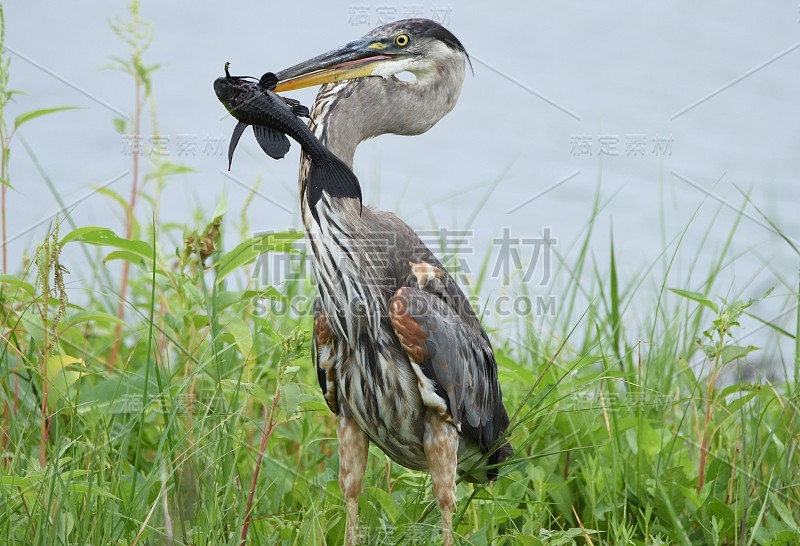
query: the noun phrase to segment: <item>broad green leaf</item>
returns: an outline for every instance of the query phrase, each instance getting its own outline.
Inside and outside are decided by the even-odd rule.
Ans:
[[[530,535],[524,534],[514,535],[514,540],[519,544],[523,546],[543,546],[544,543],[538,538]]]
[[[78,365],[78,367],[82,366],[82,359],[77,358],[66,355],[52,355],[48,360],[45,367],[48,379],[51,380],[59,373],[67,369],[68,366],[73,366]]]
[[[288,299],[272,286],[270,286],[263,290],[227,291],[220,292],[217,296],[217,307],[221,310],[231,305],[250,300],[257,299],[255,298],[288,302]]]
[[[725,406],[723,410],[729,414],[721,421],[720,428],[724,427],[732,420],[740,421],[741,416],[738,412],[760,392],[755,390],[754,390],[732,401]]]
[[[770,492],[769,494],[771,502],[778,513],[781,517],[782,521],[790,527],[792,531],[796,533],[800,532],[799,528],[792,511],[774,492]]]
[[[145,383],[142,375],[129,373],[115,375],[102,379],[95,385],[89,388],[81,390],[78,407],[79,413],[87,413],[97,411],[107,414],[134,413],[140,413],[143,408],[143,395]],[[151,375],[148,379],[149,383],[148,392],[153,393],[158,393],[158,385],[156,379]]]
[[[34,474],[29,474],[25,476],[5,475],[0,475],[0,486],[16,490],[19,488],[25,489],[38,484],[43,479],[43,475],[39,472]]]
[[[254,398],[265,406],[268,406],[272,404],[273,399],[272,395],[270,395],[259,385],[252,383],[231,379],[222,379],[220,384],[224,392],[230,393],[237,392],[245,394]]]
[[[396,523],[399,513],[399,508],[393,497],[382,487],[369,487],[369,497],[377,500],[384,513],[387,517],[389,522]]]
[[[96,322],[102,322],[116,324],[125,325],[125,322],[114,315],[98,310],[90,310],[86,311],[82,311],[70,316],[66,322],[66,326],[62,329],[68,329],[82,323],[93,321]]]
[[[45,367],[49,382],[49,387],[47,399],[48,405],[51,409],[54,409],[59,399],[70,400],[68,393],[70,387],[81,377],[81,372],[74,369],[82,367],[82,360],[77,358],[64,355],[54,355],[48,359]]]
[[[285,231],[258,235],[247,240],[222,256],[216,266],[217,272],[216,283],[220,282],[235,270],[256,260],[259,255],[266,252],[297,252],[292,247],[292,243],[302,237],[302,232]]]
[[[17,129],[22,125],[27,122],[39,117],[58,112],[77,109],[77,107],[56,107],[52,108],[42,109],[24,113],[17,116],[14,122],[14,128]]]
[[[735,360],[743,358],[753,351],[759,350],[759,348],[751,345],[749,346],[724,346],[721,352],[720,356],[722,364],[726,364]]]
[[[25,292],[32,297],[35,297],[35,290],[33,286],[16,276],[8,274],[0,274],[0,284],[7,284],[21,289]]]
[[[149,270],[148,266],[151,262],[151,260],[147,259],[136,253],[124,250],[118,250],[110,253],[103,259],[104,263],[117,260],[121,260],[130,262],[139,267],[145,270]]]
[[[235,343],[245,362],[249,362],[254,358],[253,349],[253,338],[249,327],[240,317],[233,317],[225,326],[226,330],[234,337]]]
[[[280,386],[281,397],[280,402],[286,414],[287,418],[291,418],[296,417],[300,410],[300,407],[304,405],[308,402],[312,402],[317,400],[317,396],[302,392],[301,387],[298,383],[288,383]]]
[[[78,241],[93,245],[113,247],[128,251],[151,260],[152,260],[153,252],[151,245],[144,241],[134,240],[128,240],[118,236],[114,232],[107,228],[91,226],[87,226],[75,230],[66,235],[61,241],[61,247],[72,241]]]
[[[20,323],[24,331],[35,341],[40,344],[44,342],[44,328],[41,317],[35,313],[34,308],[30,308],[20,316]]]
[[[710,309],[716,314],[720,313],[719,312],[717,305],[710,300],[706,298],[706,296],[701,293],[683,290],[681,289],[669,288],[670,291],[682,297],[689,299],[698,303]]]

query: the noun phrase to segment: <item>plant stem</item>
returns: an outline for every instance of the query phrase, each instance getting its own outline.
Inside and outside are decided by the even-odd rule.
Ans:
[[[138,193],[138,182],[140,143],[140,132],[142,101],[142,81],[138,76],[135,81],[135,105],[133,139],[132,170],[132,181],[131,192],[126,213],[126,221],[125,238],[129,240],[132,238],[135,219],[135,209]],[[125,303],[129,281],[130,262],[124,259],[123,263],[122,280],[117,315],[120,320],[124,319]],[[109,360],[109,368],[114,368],[122,338],[122,323],[118,323],[115,329],[114,343]]]
[[[50,355],[49,307],[50,293],[50,284],[49,280],[51,261],[50,233],[48,235],[39,253],[38,273],[40,278],[42,295],[42,302],[39,306],[39,311],[42,321],[43,336],[44,340],[43,344],[41,368],[42,383],[41,400],[41,415],[39,460],[41,468],[45,466],[49,430],[47,401],[49,394],[49,380],[47,366]]]
[[[277,404],[280,398],[280,387],[278,383],[271,407],[264,417],[264,426],[256,464],[247,503],[245,518],[240,538],[243,546],[246,542],[247,536],[252,514],[252,506],[256,487],[263,457],[265,451],[272,433],[277,425],[273,420]]]
[[[2,208],[2,231],[3,253],[3,273],[7,275],[7,232],[6,209],[6,201],[7,187],[4,183],[0,191],[2,203],[0,205]],[[0,176],[5,180],[5,168]],[[4,161],[2,165],[6,165]]]

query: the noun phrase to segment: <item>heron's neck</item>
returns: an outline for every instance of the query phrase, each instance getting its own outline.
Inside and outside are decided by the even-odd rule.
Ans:
[[[322,86],[312,109],[316,135],[325,146],[351,167],[358,144],[363,141],[383,134],[418,135],[427,131],[454,107],[460,93],[466,70],[465,57],[460,52],[445,58],[428,72],[419,72],[415,81],[402,81],[395,77],[371,77],[329,84]]]

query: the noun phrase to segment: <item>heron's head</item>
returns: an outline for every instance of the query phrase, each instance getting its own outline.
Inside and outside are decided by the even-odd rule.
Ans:
[[[388,77],[403,72],[412,72],[419,84],[427,84],[435,81],[453,65],[459,65],[462,79],[464,67],[469,58],[461,42],[446,28],[434,21],[426,19],[406,19],[380,26],[359,39],[277,73],[279,80],[276,91],[286,91],[345,80],[350,80],[372,76]]]

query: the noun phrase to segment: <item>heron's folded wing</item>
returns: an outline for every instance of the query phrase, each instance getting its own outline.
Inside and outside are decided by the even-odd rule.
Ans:
[[[488,449],[502,434],[508,424],[508,415],[503,405],[499,385],[496,365],[490,345],[483,335],[467,325],[455,311],[441,298],[420,288],[404,287],[396,291],[390,303],[390,318],[395,331],[409,357],[431,383],[435,393],[446,403],[448,412],[454,423],[461,428],[463,433],[475,439],[483,449]],[[430,406],[436,409],[435,399],[427,397],[435,403]]]

